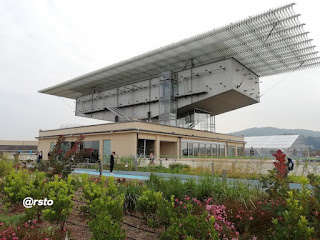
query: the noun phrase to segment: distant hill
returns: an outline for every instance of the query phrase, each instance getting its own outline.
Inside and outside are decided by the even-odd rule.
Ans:
[[[301,129],[283,129],[271,127],[263,127],[261,128],[251,128],[236,132],[230,133],[231,135],[240,136],[259,136],[280,135],[301,135],[304,139],[307,145],[311,146],[314,149],[320,149],[320,131],[316,131]]]
[[[283,129],[271,127],[264,127],[260,128],[251,128],[236,132],[230,133],[231,135],[240,136],[260,136],[279,135],[302,135],[305,137],[320,137],[320,131],[316,131],[301,129]]]

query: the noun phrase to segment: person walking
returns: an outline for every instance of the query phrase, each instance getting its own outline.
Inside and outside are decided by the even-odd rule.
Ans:
[[[110,173],[113,174],[114,160],[115,152],[112,152],[111,156],[110,157]]]

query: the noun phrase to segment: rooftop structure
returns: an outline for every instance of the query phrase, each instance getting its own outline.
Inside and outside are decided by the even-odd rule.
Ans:
[[[299,23],[299,15],[293,11],[294,4],[290,4],[207,32],[112,65],[42,90],[39,92],[68,98],[76,99],[76,115],[91,118],[118,122],[123,121],[142,120],[174,126],[209,131],[215,131],[215,122],[213,116],[260,102],[259,77],[272,75],[319,66],[320,60],[314,46],[303,29],[304,24]]]
[[[290,156],[297,156],[301,157],[304,156],[308,156],[309,149],[300,135],[275,135],[271,136],[260,136],[244,137],[244,141],[247,143],[245,145],[247,156],[252,146],[256,156],[272,156],[272,153],[276,153],[276,150],[281,149]]]

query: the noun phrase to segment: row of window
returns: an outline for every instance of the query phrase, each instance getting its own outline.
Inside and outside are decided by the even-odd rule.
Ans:
[[[221,144],[209,143],[210,142],[205,143],[195,142],[187,142],[183,141],[181,145],[181,150],[182,156],[189,157],[224,157],[226,156],[225,149],[225,145]],[[228,146],[227,151],[227,156],[230,157],[235,157],[236,155],[235,146]],[[243,156],[243,147],[237,147],[237,156]]]
[[[89,158],[90,162],[94,162],[98,161],[99,157],[99,141],[85,141],[81,144],[80,149],[83,150],[83,157],[85,158]],[[61,146],[63,153],[65,153],[71,149],[74,146],[75,142],[73,142],[65,141]],[[50,151],[52,151],[56,143],[55,142],[51,142],[50,147]]]
[[[193,157],[220,157],[220,156],[224,157],[225,155],[225,145],[217,144],[206,143],[188,142],[182,142],[181,146],[182,148],[182,156]]]

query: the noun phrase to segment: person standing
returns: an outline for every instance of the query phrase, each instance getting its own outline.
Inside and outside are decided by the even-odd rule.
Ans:
[[[113,174],[114,160],[115,152],[112,152],[111,156],[110,157],[110,173]]]
[[[38,150],[36,154],[37,156],[37,162],[39,165],[40,161],[40,152]]]
[[[154,154],[151,152],[149,156],[150,164],[153,165],[154,163]]]
[[[254,155],[254,150],[252,146],[250,149],[250,157],[253,157]]]

